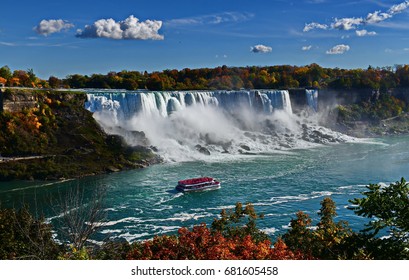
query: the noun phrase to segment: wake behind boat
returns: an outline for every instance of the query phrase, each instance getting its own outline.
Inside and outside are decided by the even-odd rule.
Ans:
[[[178,181],[178,185],[176,186],[176,190],[183,192],[190,192],[208,190],[218,189],[221,187],[220,182],[210,177],[202,177],[198,178],[194,178],[183,180]]]

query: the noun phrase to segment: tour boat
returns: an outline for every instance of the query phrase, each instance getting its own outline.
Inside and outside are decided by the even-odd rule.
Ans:
[[[218,189],[221,187],[220,182],[210,177],[201,177],[199,178],[194,178],[183,180],[178,181],[178,185],[176,186],[176,190],[184,192],[200,191],[207,190],[211,190]]]

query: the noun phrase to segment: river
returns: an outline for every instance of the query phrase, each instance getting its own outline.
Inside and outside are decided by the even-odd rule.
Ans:
[[[263,213],[265,217],[257,225],[274,239],[286,232],[290,221],[300,209],[313,217],[313,224],[317,223],[317,212],[324,197],[329,196],[336,202],[338,215],[337,219],[347,220],[351,227],[357,230],[362,228],[365,220],[355,215],[348,207],[350,199],[361,196],[366,184],[373,183],[389,184],[398,180],[402,177],[409,178],[409,136],[397,136],[362,140],[349,143],[328,144],[302,149],[295,149],[260,155],[246,155],[238,154],[212,158],[208,160],[199,160],[163,163],[143,169],[128,171],[64,182],[0,182],[0,202],[3,207],[11,207],[27,203],[38,212],[43,212],[50,222],[56,221],[60,214],[54,203],[68,190],[79,186],[84,192],[85,196],[89,196],[100,186],[106,186],[106,194],[103,208],[107,215],[107,222],[93,238],[98,242],[107,238],[121,238],[131,241],[149,239],[155,235],[175,234],[180,227],[189,227],[203,223],[210,225],[223,209],[234,207],[236,202],[252,203],[258,213]],[[221,189],[196,193],[178,193],[174,189],[178,180],[199,176],[210,176],[219,179],[222,185]]]

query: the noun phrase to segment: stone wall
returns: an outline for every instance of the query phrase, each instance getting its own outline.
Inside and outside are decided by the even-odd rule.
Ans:
[[[2,89],[0,95],[0,110],[8,112],[17,112],[21,111],[25,109],[34,108],[38,104],[35,96],[30,92],[15,90],[9,91],[11,90]]]

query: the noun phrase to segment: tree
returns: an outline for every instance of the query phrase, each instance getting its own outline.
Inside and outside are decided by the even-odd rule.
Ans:
[[[370,220],[358,236],[356,236],[354,246],[364,248],[366,252],[374,258],[379,259],[409,259],[409,184],[403,177],[401,180],[387,186],[378,184],[371,184],[366,187],[368,190],[363,193],[364,197],[354,199],[350,201],[353,205],[351,208],[357,215],[365,217]],[[382,238],[387,234],[388,238]]]
[[[337,216],[335,202],[329,197],[325,197],[321,202],[321,206],[320,210],[318,214],[320,217],[320,221],[317,225],[317,229],[314,233],[314,237],[319,242],[316,242],[317,246],[316,246],[314,254],[324,259],[331,259],[344,258],[344,248],[343,244],[346,240],[352,233],[348,226],[348,223],[345,221],[340,221],[336,223],[333,218]]]
[[[401,180],[386,186],[378,184],[371,184],[366,187],[368,191],[364,192],[365,197],[361,198],[356,198],[350,201],[354,206],[350,208],[358,215],[372,219],[366,225],[364,232],[368,233],[372,236],[376,236],[380,231],[385,229],[391,234],[392,238],[405,242],[409,242],[409,184],[403,177]]]
[[[292,219],[290,222],[290,228],[287,233],[283,234],[283,240],[287,246],[291,249],[295,251],[299,251],[305,254],[312,255],[314,237],[311,228],[311,223],[312,221],[308,214],[301,211],[296,212],[296,219]]]
[[[79,75],[80,74],[76,74],[72,75],[69,75],[65,80],[65,82],[69,87],[74,88],[85,88],[87,83],[89,79],[87,76]]]
[[[151,240],[140,243],[132,244],[132,248],[128,254],[126,259],[137,259],[150,260],[154,259],[165,260],[253,260],[278,259],[284,260],[287,259],[304,259],[305,257],[301,254],[292,252],[280,238],[272,247],[269,239],[257,243],[250,235],[243,237],[235,236],[225,237],[221,232],[211,230],[204,224],[198,226],[194,226],[192,230],[185,228],[179,229],[178,236],[156,236]]]
[[[297,218],[292,220],[290,224],[291,228],[283,237],[284,242],[295,252],[301,252],[305,255],[310,255],[315,258],[322,259],[344,259],[347,255],[347,246],[345,245],[352,233],[345,221],[340,221],[335,223],[333,219],[337,215],[335,209],[336,209],[334,201],[329,196],[321,201],[321,208],[318,214],[320,216],[320,220],[314,230],[311,226],[311,220],[309,216],[301,211],[297,213]]]
[[[12,78],[12,73],[9,67],[7,65],[0,68],[0,77],[2,77],[7,80],[10,80],[8,79]]]
[[[105,186],[98,186],[94,189],[92,194],[87,198],[84,190],[77,184],[77,186],[68,191],[65,195],[60,195],[55,211],[61,218],[57,227],[65,240],[68,240],[70,245],[77,251],[81,251],[90,238],[104,223],[106,214],[102,206],[106,191]]]
[[[57,88],[61,87],[62,82],[61,81],[61,80],[56,77],[52,76],[50,76],[48,80],[49,86],[52,88]]]
[[[239,237],[243,238],[249,234],[256,242],[260,242],[268,239],[268,236],[263,232],[257,228],[256,223],[256,219],[265,217],[262,214],[258,216],[253,206],[251,203],[247,203],[244,208],[242,203],[237,202],[234,211],[232,209],[226,210],[223,209],[221,212],[221,218],[214,220],[211,227],[213,231],[221,232],[225,237]],[[247,222],[243,221],[247,216]]]
[[[45,223],[44,217],[35,218],[30,214],[27,204],[21,208],[18,212],[14,209],[0,209],[0,259],[55,259],[59,252],[59,247],[52,238],[52,233],[50,224]]]

